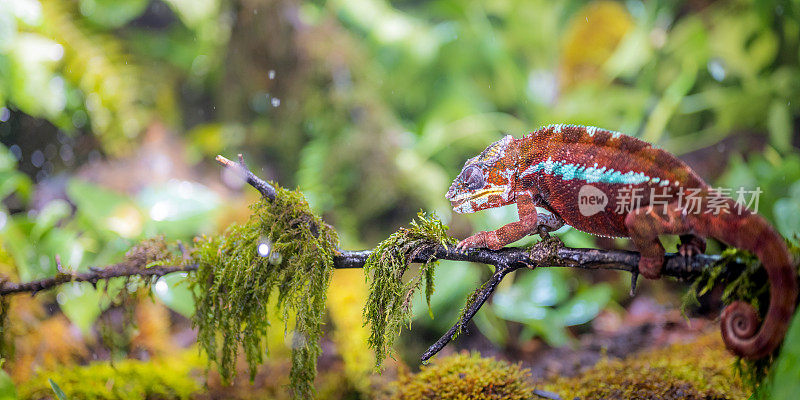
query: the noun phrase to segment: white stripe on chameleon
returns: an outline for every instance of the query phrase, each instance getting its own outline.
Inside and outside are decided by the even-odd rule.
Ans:
[[[589,136],[592,137],[593,137],[597,130],[597,128],[592,126],[588,127],[587,126],[586,130]]]

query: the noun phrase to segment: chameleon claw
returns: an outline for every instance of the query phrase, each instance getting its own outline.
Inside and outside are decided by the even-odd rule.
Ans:
[[[537,232],[541,239],[545,240],[550,238],[548,227],[544,225],[539,225],[537,228]]]

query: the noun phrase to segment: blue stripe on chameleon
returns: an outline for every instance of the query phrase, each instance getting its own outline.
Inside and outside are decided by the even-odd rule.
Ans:
[[[524,171],[522,175],[524,176],[541,171],[548,175],[559,176],[564,180],[578,179],[591,183],[602,182],[600,183],[623,184],[637,184],[648,182],[658,183],[661,179],[657,177],[651,177],[641,172],[630,171],[625,173],[604,167],[598,167],[597,162],[592,166],[579,165],[557,161],[553,161],[551,157],[546,160],[538,163],[531,166]]]

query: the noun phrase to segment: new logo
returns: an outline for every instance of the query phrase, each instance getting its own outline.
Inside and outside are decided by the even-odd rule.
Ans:
[[[588,217],[596,214],[604,210],[604,209],[608,203],[608,197],[603,191],[591,185],[586,184],[579,189],[578,198],[578,204],[579,212],[584,216]]]

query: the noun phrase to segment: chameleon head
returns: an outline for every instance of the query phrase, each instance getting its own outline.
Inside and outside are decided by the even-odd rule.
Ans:
[[[458,213],[470,213],[490,208],[503,206],[514,202],[514,177],[516,165],[515,151],[509,151],[513,138],[509,135],[487,147],[481,154],[468,160],[446,194],[446,198],[451,201],[454,211]]]

